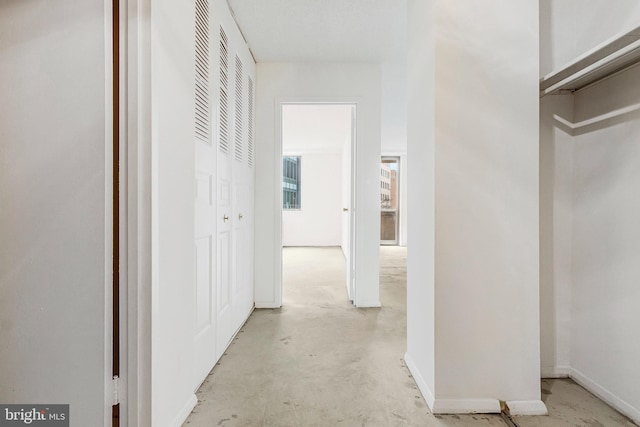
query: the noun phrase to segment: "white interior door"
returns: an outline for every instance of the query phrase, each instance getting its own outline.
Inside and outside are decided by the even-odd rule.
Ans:
[[[356,135],[356,107],[353,106],[351,116],[351,138],[349,144],[345,145],[342,158],[342,175],[343,179],[342,198],[343,205],[342,224],[342,248],[345,258],[345,267],[347,291],[349,300],[355,301],[355,294],[354,253],[354,235],[355,203],[354,198],[353,185],[355,174],[355,167],[353,163]]]
[[[195,345],[196,349],[197,376],[202,379],[213,367],[216,361],[215,356],[216,331],[213,324],[215,316],[215,223],[215,190],[215,153],[211,152],[216,149],[196,140],[195,225],[195,233],[194,237],[196,260],[196,296],[197,300]]]
[[[253,307],[253,208],[254,126],[255,106],[254,93],[255,65],[231,16],[223,13],[213,15],[211,10],[221,11],[219,2],[208,0],[196,0],[195,33],[195,150],[195,224],[194,229],[196,293],[195,331],[194,335],[195,353],[194,386],[201,383],[225,351],[235,334],[250,314]]]
[[[195,228],[194,232],[196,283],[196,296],[197,300],[195,318],[196,325],[195,342],[196,383],[206,376],[215,364],[216,360],[215,296],[215,214],[216,148],[212,140],[211,96],[209,34],[209,5],[207,0],[197,0],[195,4],[198,11],[196,18],[196,30],[195,129]]]
[[[246,260],[244,280],[242,293],[243,303],[241,310],[245,318],[249,315],[254,306],[254,193],[255,187],[254,183],[255,175],[254,163],[255,155],[255,140],[254,136],[255,122],[255,92],[254,75],[246,75],[247,91],[247,104],[246,108],[247,114],[247,135],[246,182],[244,186],[242,212],[244,216],[242,223],[244,231],[244,239],[246,247],[245,260]],[[252,70],[255,70],[252,63]]]
[[[220,55],[219,66],[219,116],[217,162],[217,264],[217,359],[221,356],[228,345],[235,331],[233,307],[233,280],[232,273],[233,252],[232,220],[233,216],[232,193],[233,187],[232,176],[231,137],[233,131],[231,126],[232,122],[232,94],[230,89],[232,66],[230,59],[230,44],[226,31],[220,25],[219,51]]]
[[[252,77],[255,73],[255,65],[247,50],[243,52],[240,37],[232,40],[225,31],[224,22],[220,29],[219,105],[220,117],[217,170],[217,180],[218,202],[217,206],[218,230],[217,237],[218,245],[218,314],[218,357],[224,352],[231,340],[250,314],[254,304],[253,285],[253,172],[254,147],[253,143],[254,109],[254,86]],[[230,28],[234,24],[230,22],[226,27]]]
[[[234,268],[235,276],[234,297],[236,320],[237,327],[239,328],[249,315],[253,307],[253,289],[251,285],[253,277],[251,265],[252,261],[252,212],[250,198],[251,194],[251,190],[247,181],[235,184],[236,208],[234,222],[234,255],[235,263]]]
[[[246,68],[240,56],[236,55],[234,61],[234,129],[233,191],[233,280],[233,306],[236,328],[239,328],[249,315],[253,305],[253,290],[249,284],[252,276],[250,271],[252,250],[251,234],[252,228],[252,170],[249,166],[250,151],[248,145],[249,130],[248,123],[250,118],[248,111],[250,104],[248,97],[249,93],[249,81],[246,75]]]

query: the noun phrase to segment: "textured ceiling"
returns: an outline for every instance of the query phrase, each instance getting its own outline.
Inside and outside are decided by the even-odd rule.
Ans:
[[[230,5],[255,57],[258,62],[383,62],[403,57],[406,38],[406,0],[228,0]]]

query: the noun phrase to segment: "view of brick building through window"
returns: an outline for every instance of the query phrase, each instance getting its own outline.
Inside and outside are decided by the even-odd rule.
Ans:
[[[383,158],[381,162],[380,173],[381,233],[380,237],[383,244],[398,244],[398,158]]]
[[[297,210],[301,208],[300,180],[301,174],[300,166],[301,166],[300,156],[285,156],[283,159],[283,209],[288,210]]]

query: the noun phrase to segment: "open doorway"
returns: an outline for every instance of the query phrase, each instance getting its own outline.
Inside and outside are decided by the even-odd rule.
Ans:
[[[355,290],[353,284],[353,243],[354,227],[352,213],[354,209],[353,166],[355,143],[355,104],[302,103],[282,104],[282,240],[283,304],[295,304],[303,300],[333,300],[347,303],[354,300]]]
[[[380,230],[380,237],[381,245],[399,245],[399,209],[400,205],[399,200],[400,193],[399,189],[400,169],[400,158],[383,156],[381,159],[380,178],[380,207],[381,211]]]

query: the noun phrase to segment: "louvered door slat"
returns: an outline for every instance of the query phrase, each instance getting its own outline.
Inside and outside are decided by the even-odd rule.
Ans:
[[[254,91],[254,83],[250,76],[249,78],[248,76],[247,99],[248,100],[247,107],[247,163],[249,167],[253,167],[254,159]]]
[[[229,83],[228,72],[228,39],[224,30],[221,26],[220,29],[220,97],[220,111],[219,115],[220,119],[219,138],[219,149],[224,153],[229,153],[229,104],[228,87]]]
[[[236,160],[241,162],[243,158],[243,123],[244,119],[243,110],[243,69],[242,62],[236,54],[235,59],[235,141],[234,156]]]
[[[211,106],[209,86],[209,71],[210,67],[209,58],[209,5],[208,0],[196,0],[195,29],[195,120],[194,129],[196,139],[209,144],[211,139],[211,124],[210,111]]]

